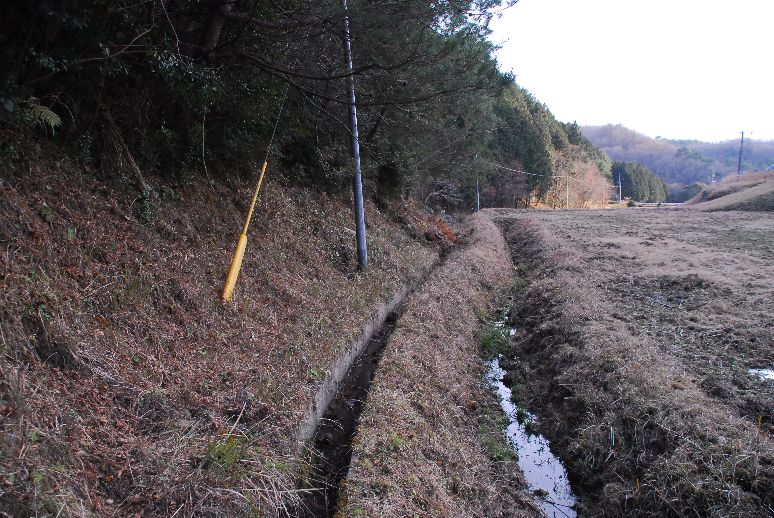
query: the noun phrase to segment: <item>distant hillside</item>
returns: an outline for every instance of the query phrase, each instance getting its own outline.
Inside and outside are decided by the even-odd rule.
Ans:
[[[696,182],[708,182],[714,172],[715,180],[737,171],[739,144],[739,140],[732,140],[719,143],[711,143],[689,140],[682,141],[648,137],[620,125],[605,125],[603,126],[582,126],[582,132],[593,144],[604,151],[614,160],[637,162],[642,163],[670,184],[690,184]],[[774,162],[774,141],[759,141],[746,139],[743,154],[743,171],[763,170]]]

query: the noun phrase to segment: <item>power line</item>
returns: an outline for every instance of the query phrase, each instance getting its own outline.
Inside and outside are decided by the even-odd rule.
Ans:
[[[578,179],[568,175],[559,175],[545,174],[531,173],[521,170],[513,169],[493,162],[489,164],[498,169],[507,170],[513,172],[522,174],[530,176],[547,177],[552,178],[559,178],[564,179],[568,178],[572,181],[580,183],[590,184],[597,183],[588,180],[584,180]]]

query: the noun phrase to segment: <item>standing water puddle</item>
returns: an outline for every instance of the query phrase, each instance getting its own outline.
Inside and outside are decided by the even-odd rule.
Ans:
[[[758,377],[761,381],[774,381],[774,369],[750,369],[749,372],[752,376]]]
[[[518,464],[525,476],[529,488],[537,498],[539,505],[548,518],[576,517],[575,505],[576,499],[570,487],[566,471],[558,458],[551,453],[548,440],[543,436],[530,433],[517,417],[517,406],[511,401],[512,391],[502,383],[505,372],[499,365],[499,358],[488,363],[486,381],[499,397],[501,406],[511,422],[506,430],[506,434],[518,458]],[[534,416],[527,414],[527,419],[534,421]]]

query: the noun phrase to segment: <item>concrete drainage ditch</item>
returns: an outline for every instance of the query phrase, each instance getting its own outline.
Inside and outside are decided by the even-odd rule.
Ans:
[[[400,305],[386,320],[377,333],[372,337],[367,346],[351,367],[319,423],[310,452],[313,467],[307,481],[314,489],[305,493],[303,512],[301,516],[312,518],[332,518],[336,513],[338,500],[339,484],[346,479],[352,456],[351,446],[360,415],[364,407],[373,378],[384,349],[402,311]]]
[[[310,404],[298,432],[299,456],[310,463],[300,476],[302,480],[300,490],[302,502],[294,514],[299,517],[314,518],[333,517],[336,512],[339,483],[346,478],[351,459],[351,442],[355,432],[359,416],[363,409],[378,362],[399,317],[406,300],[443,261],[442,257],[417,278],[403,287],[389,302],[381,306],[366,323],[361,333],[337,359],[331,372],[318,390]]]

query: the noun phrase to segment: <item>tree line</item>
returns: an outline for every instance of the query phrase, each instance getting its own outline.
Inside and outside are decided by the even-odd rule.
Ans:
[[[642,202],[661,203],[667,201],[669,190],[665,182],[659,177],[643,165],[635,162],[631,162],[615,161],[612,166],[612,173],[615,180],[620,183],[622,197]]]
[[[0,24],[0,158],[19,159],[28,143],[47,139],[65,147],[76,161],[118,177],[116,153],[131,152],[139,170],[156,172],[165,181],[182,181],[198,173],[223,174],[251,168],[268,140],[278,108],[288,98],[274,152],[282,165],[283,181],[330,191],[347,190],[350,176],[346,85],[350,77],[343,56],[343,6],[340,0],[97,0],[87,3],[68,0],[7,0]],[[433,205],[454,209],[472,207],[477,181],[488,204],[510,205],[520,198],[544,201],[564,177],[573,179],[574,204],[586,203],[583,185],[595,184],[593,197],[603,199],[610,176],[610,161],[582,135],[577,125],[558,122],[546,107],[518,85],[511,75],[499,71],[488,36],[490,19],[515,0],[380,0],[351,0],[349,8],[364,174],[368,194],[381,201],[413,194]]]

